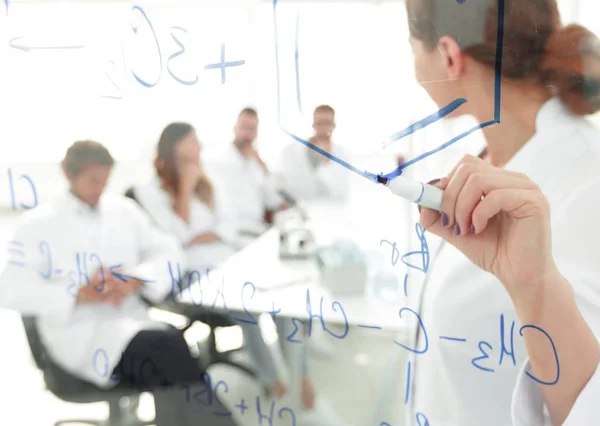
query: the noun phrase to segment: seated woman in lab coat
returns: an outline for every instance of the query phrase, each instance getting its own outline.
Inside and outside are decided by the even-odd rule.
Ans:
[[[282,190],[297,201],[308,201],[320,199],[331,200],[343,200],[347,197],[349,185],[348,179],[349,175],[345,168],[333,162],[325,156],[300,143],[294,141],[282,150],[277,175],[279,185]],[[346,159],[344,150],[332,141],[332,135],[336,126],[334,109],[328,105],[320,105],[313,112],[313,124],[314,134],[308,141],[321,149],[339,158]]]
[[[187,256],[188,267],[201,273],[215,267],[235,252],[236,228],[233,218],[229,217],[230,210],[219,189],[205,173],[200,160],[201,145],[192,126],[186,123],[171,123],[162,132],[157,147],[157,155],[154,163],[157,175],[147,184],[134,188],[135,197],[161,227],[176,236],[183,247]],[[267,346],[257,325],[240,322],[248,348],[257,364],[262,381],[270,385],[273,395],[279,399],[285,392],[285,387],[278,377],[272,353]]]
[[[11,254],[0,276],[0,306],[37,317],[40,334],[55,367],[103,388],[108,388],[120,381],[154,392],[156,411],[156,424],[160,426],[190,426],[200,424],[234,425],[231,419],[211,415],[215,408],[188,403],[180,385],[189,384],[198,391],[205,388],[203,373],[196,358],[192,356],[181,332],[173,327],[148,319],[148,307],[143,298],[159,303],[172,289],[169,264],[185,263],[184,254],[173,237],[153,226],[147,215],[132,201],[123,197],[103,194],[113,166],[113,158],[105,147],[93,141],[78,141],[68,149],[62,165],[70,184],[69,191],[54,201],[23,214],[11,242]]]
[[[489,126],[483,130],[488,145],[480,158],[467,156],[436,184],[444,190],[441,213],[422,209],[421,225],[444,240],[434,255],[420,298],[421,328],[412,341],[419,352],[428,342],[436,346],[426,353],[414,354],[414,389],[411,393],[411,423],[424,414],[431,425],[511,425],[511,394],[518,383],[512,401],[512,423],[521,426],[600,424],[597,402],[600,397],[600,374],[596,371],[599,360],[600,304],[598,289],[600,274],[597,210],[600,203],[600,133],[582,116],[599,111],[598,92],[598,39],[579,25],[561,27],[556,0],[520,1],[479,0],[462,2],[425,0],[407,0],[410,41],[414,53],[416,78],[441,108],[458,99],[467,99],[453,115],[470,114]],[[436,336],[450,335],[465,339],[464,343],[438,340]],[[499,28],[504,28],[503,45],[498,45]],[[496,63],[497,51],[502,55],[502,65]],[[513,331],[512,320],[521,324]]]
[[[200,160],[201,147],[193,127],[186,123],[171,123],[163,131],[157,145],[157,152],[154,164],[156,175],[147,183],[134,188],[134,193],[137,200],[158,224],[177,238],[186,252],[189,268],[203,272],[208,268],[214,268],[235,253],[238,228],[230,207],[223,193],[222,186],[212,177],[208,177]]]

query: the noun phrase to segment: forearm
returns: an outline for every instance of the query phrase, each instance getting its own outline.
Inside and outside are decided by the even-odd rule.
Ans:
[[[190,196],[187,191],[182,194],[177,195],[175,198],[174,208],[175,212],[186,224],[190,224]]]
[[[556,349],[556,356],[552,349],[552,344],[546,335],[534,328],[527,328],[522,331],[530,361],[531,367],[530,373],[539,380],[545,382],[555,382],[558,373],[556,357],[557,354],[560,373],[557,384],[539,385],[554,425],[562,425],[575,403],[579,395],[595,372],[600,358],[600,346],[576,304],[573,290],[569,282],[561,275],[557,273],[540,286],[534,297],[530,297],[514,301],[522,326],[533,325],[539,327],[549,335]]]
[[[210,232],[206,232],[196,235],[188,245],[188,246],[206,244],[216,242],[221,240],[219,236],[215,233],[211,231]]]

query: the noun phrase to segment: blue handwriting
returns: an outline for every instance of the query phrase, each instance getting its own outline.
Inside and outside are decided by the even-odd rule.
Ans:
[[[213,64],[209,64],[204,67],[206,70],[217,69],[221,69],[221,83],[225,85],[226,79],[226,69],[232,67],[237,67],[241,66],[245,64],[245,60],[232,61],[228,62],[225,59],[225,52],[226,48],[225,44],[221,44],[221,59],[219,63]]]
[[[32,179],[27,175],[23,174],[17,179],[25,181],[27,185],[28,184],[31,195],[31,202],[26,204],[21,201],[17,207],[17,202],[15,186],[13,175],[11,168],[8,168],[7,172],[8,176],[9,187],[11,203],[13,211],[16,211],[20,207],[21,209],[28,210],[37,207],[38,203],[38,198],[36,189]]]
[[[9,256],[7,263],[12,266],[22,268],[26,266],[25,262],[20,260],[26,256],[25,252],[23,251],[24,245],[17,241],[10,241],[8,250]],[[13,257],[17,257],[19,260],[17,260]]]
[[[160,80],[162,76],[163,63],[162,60],[162,55],[159,42],[158,41],[156,33],[152,24],[145,11],[139,6],[136,5],[132,7],[132,13],[137,12],[142,15],[143,20],[149,28],[152,34],[154,44],[155,44],[159,60],[158,68],[159,72],[158,77],[154,83],[146,81],[142,79],[132,70],[129,70],[133,76],[142,86],[150,88],[156,86]],[[132,23],[131,29],[132,27],[133,32],[137,34],[138,30],[138,26]]]
[[[27,44],[23,41],[24,37],[22,36],[18,36],[10,39],[9,44],[10,47],[25,52],[37,51],[42,50],[69,50],[82,49],[86,47],[85,45],[60,45],[56,46],[42,45],[44,46]]]
[[[558,383],[560,376],[560,365],[558,356],[555,345],[552,339],[546,331],[535,325],[526,325],[520,328],[520,335],[523,336],[523,331],[527,329],[531,329],[536,330],[544,335],[549,341],[551,345],[555,359],[556,365],[556,376],[554,380],[549,382],[540,380],[535,376],[529,372],[526,372],[527,376],[538,383],[545,385],[554,385]]]
[[[199,78],[197,74],[195,76],[193,80],[185,80],[176,76],[174,72],[170,69],[170,62],[176,58],[184,54],[186,50],[184,44],[179,40],[175,34],[175,31],[179,31],[188,35],[188,31],[186,29],[179,27],[175,26],[172,27],[170,32],[171,36],[180,49],[169,57],[167,61],[167,70],[173,79],[184,85],[193,85],[197,83]]]
[[[509,339],[509,348],[506,347],[505,336],[505,319],[504,314],[500,314],[500,355],[498,365],[501,366],[504,360],[504,356],[507,355],[512,359],[513,366],[516,366],[516,360],[514,352],[514,331],[515,323],[514,319],[511,323]],[[490,358],[489,351],[493,351],[492,345],[486,341],[480,341],[478,345],[480,356],[474,358],[470,361],[474,367],[486,372],[494,372],[494,368],[482,366],[479,362]]]
[[[324,299],[321,295],[319,305],[319,314],[313,314],[312,309],[310,293],[310,289],[307,289],[306,298],[306,306],[309,319],[308,322],[308,337],[312,336],[311,335],[313,320],[316,318],[320,320],[323,330],[332,336],[338,339],[343,339],[349,334],[349,323],[343,307],[340,302],[334,300],[331,304],[331,307],[334,312],[340,312],[343,319],[344,326],[344,330],[341,334],[337,334],[330,330],[328,328],[323,317],[323,305]]]
[[[203,389],[196,390],[193,384],[186,384],[178,385],[178,389],[182,391],[186,402],[198,404],[205,407],[214,407],[219,394],[223,395],[229,393],[229,386],[226,381],[222,380],[215,382],[210,374],[205,371],[202,375],[202,382],[196,385],[203,385]],[[255,403],[257,420],[259,425],[267,424],[272,426],[276,413],[280,420],[288,419],[291,426],[296,426],[296,416],[293,410],[286,406],[282,406],[275,412],[276,404],[273,400],[267,407],[263,407],[263,402],[260,396],[256,396]],[[126,375],[124,363],[120,362],[113,372],[109,372],[109,358],[107,352],[100,347],[94,353],[92,361],[95,373],[104,378],[111,374],[110,381],[117,384]],[[140,361],[138,381],[146,387],[149,383],[146,378],[147,372],[146,365],[156,365],[149,356]],[[243,416],[250,412],[250,408],[243,397],[234,407]],[[232,417],[232,412],[226,409],[223,404],[217,404],[221,406],[219,410],[212,411],[213,415],[219,417]],[[166,385],[177,385],[162,381]],[[125,354],[123,351],[121,357],[122,360]]]
[[[123,58],[122,64],[126,77],[128,74],[127,70],[141,86],[147,88],[151,88],[157,86],[163,77],[163,52],[156,32],[149,16],[141,6],[136,5],[131,8],[131,13],[137,15],[141,18],[142,22],[149,30],[151,40],[146,41],[155,47],[158,60],[155,64],[157,72],[157,76],[154,80],[149,81],[141,77],[140,74],[126,65],[123,43],[121,41],[121,50]],[[173,67],[177,59],[183,57],[187,52],[186,45],[183,40],[182,36],[188,34],[187,29],[177,26],[173,26],[169,29],[172,40],[177,46],[178,50],[168,56],[166,63],[166,68],[168,73],[174,80],[183,85],[188,86],[192,86],[198,83],[199,79],[197,73],[190,79],[183,78],[174,72]],[[245,60],[226,61],[226,45],[222,42],[220,62],[212,64],[208,64],[204,66],[205,70],[219,69],[221,72],[221,83],[225,85],[226,79],[226,69],[234,67],[239,67],[245,65]],[[111,71],[116,70],[116,65],[114,60],[106,61],[107,70],[105,70],[105,74],[112,87],[118,91],[118,94],[107,94],[101,97],[118,100],[123,98],[122,90]],[[132,23],[131,29],[136,35],[141,27]]]
[[[403,263],[410,269],[414,269],[422,272],[426,274],[429,270],[430,260],[430,254],[424,228],[417,222],[415,225],[415,231],[419,240],[420,246],[420,250],[410,251],[403,255],[401,258],[397,247],[397,243],[386,240],[380,240],[380,247],[385,243],[389,245],[392,249],[391,258],[391,263],[394,267],[400,258]],[[409,276],[408,271],[405,275],[403,288],[405,297],[408,297],[408,280]],[[420,263],[412,263],[412,259],[416,257],[420,259]]]
[[[394,341],[395,344],[405,349],[410,352],[417,354],[425,354],[429,347],[429,341],[428,337],[427,332],[420,316],[417,312],[407,307],[400,309],[399,316],[401,319],[403,312],[408,312],[414,315],[417,319],[419,325],[419,329],[423,331],[422,332],[424,337],[424,349],[411,348],[399,342]]]

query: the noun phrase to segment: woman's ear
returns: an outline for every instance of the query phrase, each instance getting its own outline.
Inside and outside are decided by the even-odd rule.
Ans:
[[[465,64],[464,55],[458,43],[452,38],[447,36],[444,36],[440,38],[437,46],[443,61],[444,68],[446,71],[448,79],[458,79],[465,73]]]

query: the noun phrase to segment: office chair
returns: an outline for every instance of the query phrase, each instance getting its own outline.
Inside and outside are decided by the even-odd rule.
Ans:
[[[219,351],[217,347],[216,336],[216,329],[239,325],[228,316],[215,310],[205,308],[198,306],[185,306],[176,302],[173,294],[169,294],[165,300],[160,304],[156,304],[146,301],[152,307],[169,312],[185,316],[189,321],[180,331],[185,332],[192,326],[195,321],[201,322],[209,327],[209,335],[207,341],[207,353],[203,352],[200,342],[197,347],[201,350],[202,356],[200,357],[204,370],[212,365],[219,364],[227,365],[238,369],[252,377],[257,378],[256,372],[251,368],[233,359],[233,356],[240,353],[244,347],[226,351]],[[143,208],[143,207],[136,198],[134,188],[129,188],[124,195],[136,202]],[[183,279],[181,285],[189,282],[186,275]],[[264,388],[266,394],[269,390]]]
[[[85,403],[106,402],[109,406],[109,416],[106,420],[83,419],[69,419],[56,421],[53,426],[60,426],[72,424],[82,424],[94,426],[149,426],[154,425],[155,421],[141,421],[136,414],[140,393],[139,389],[120,384],[110,389],[103,389],[69,374],[51,360],[40,337],[36,317],[23,316],[22,319],[29,346],[36,365],[43,372],[46,388],[62,401],[73,403]]]

